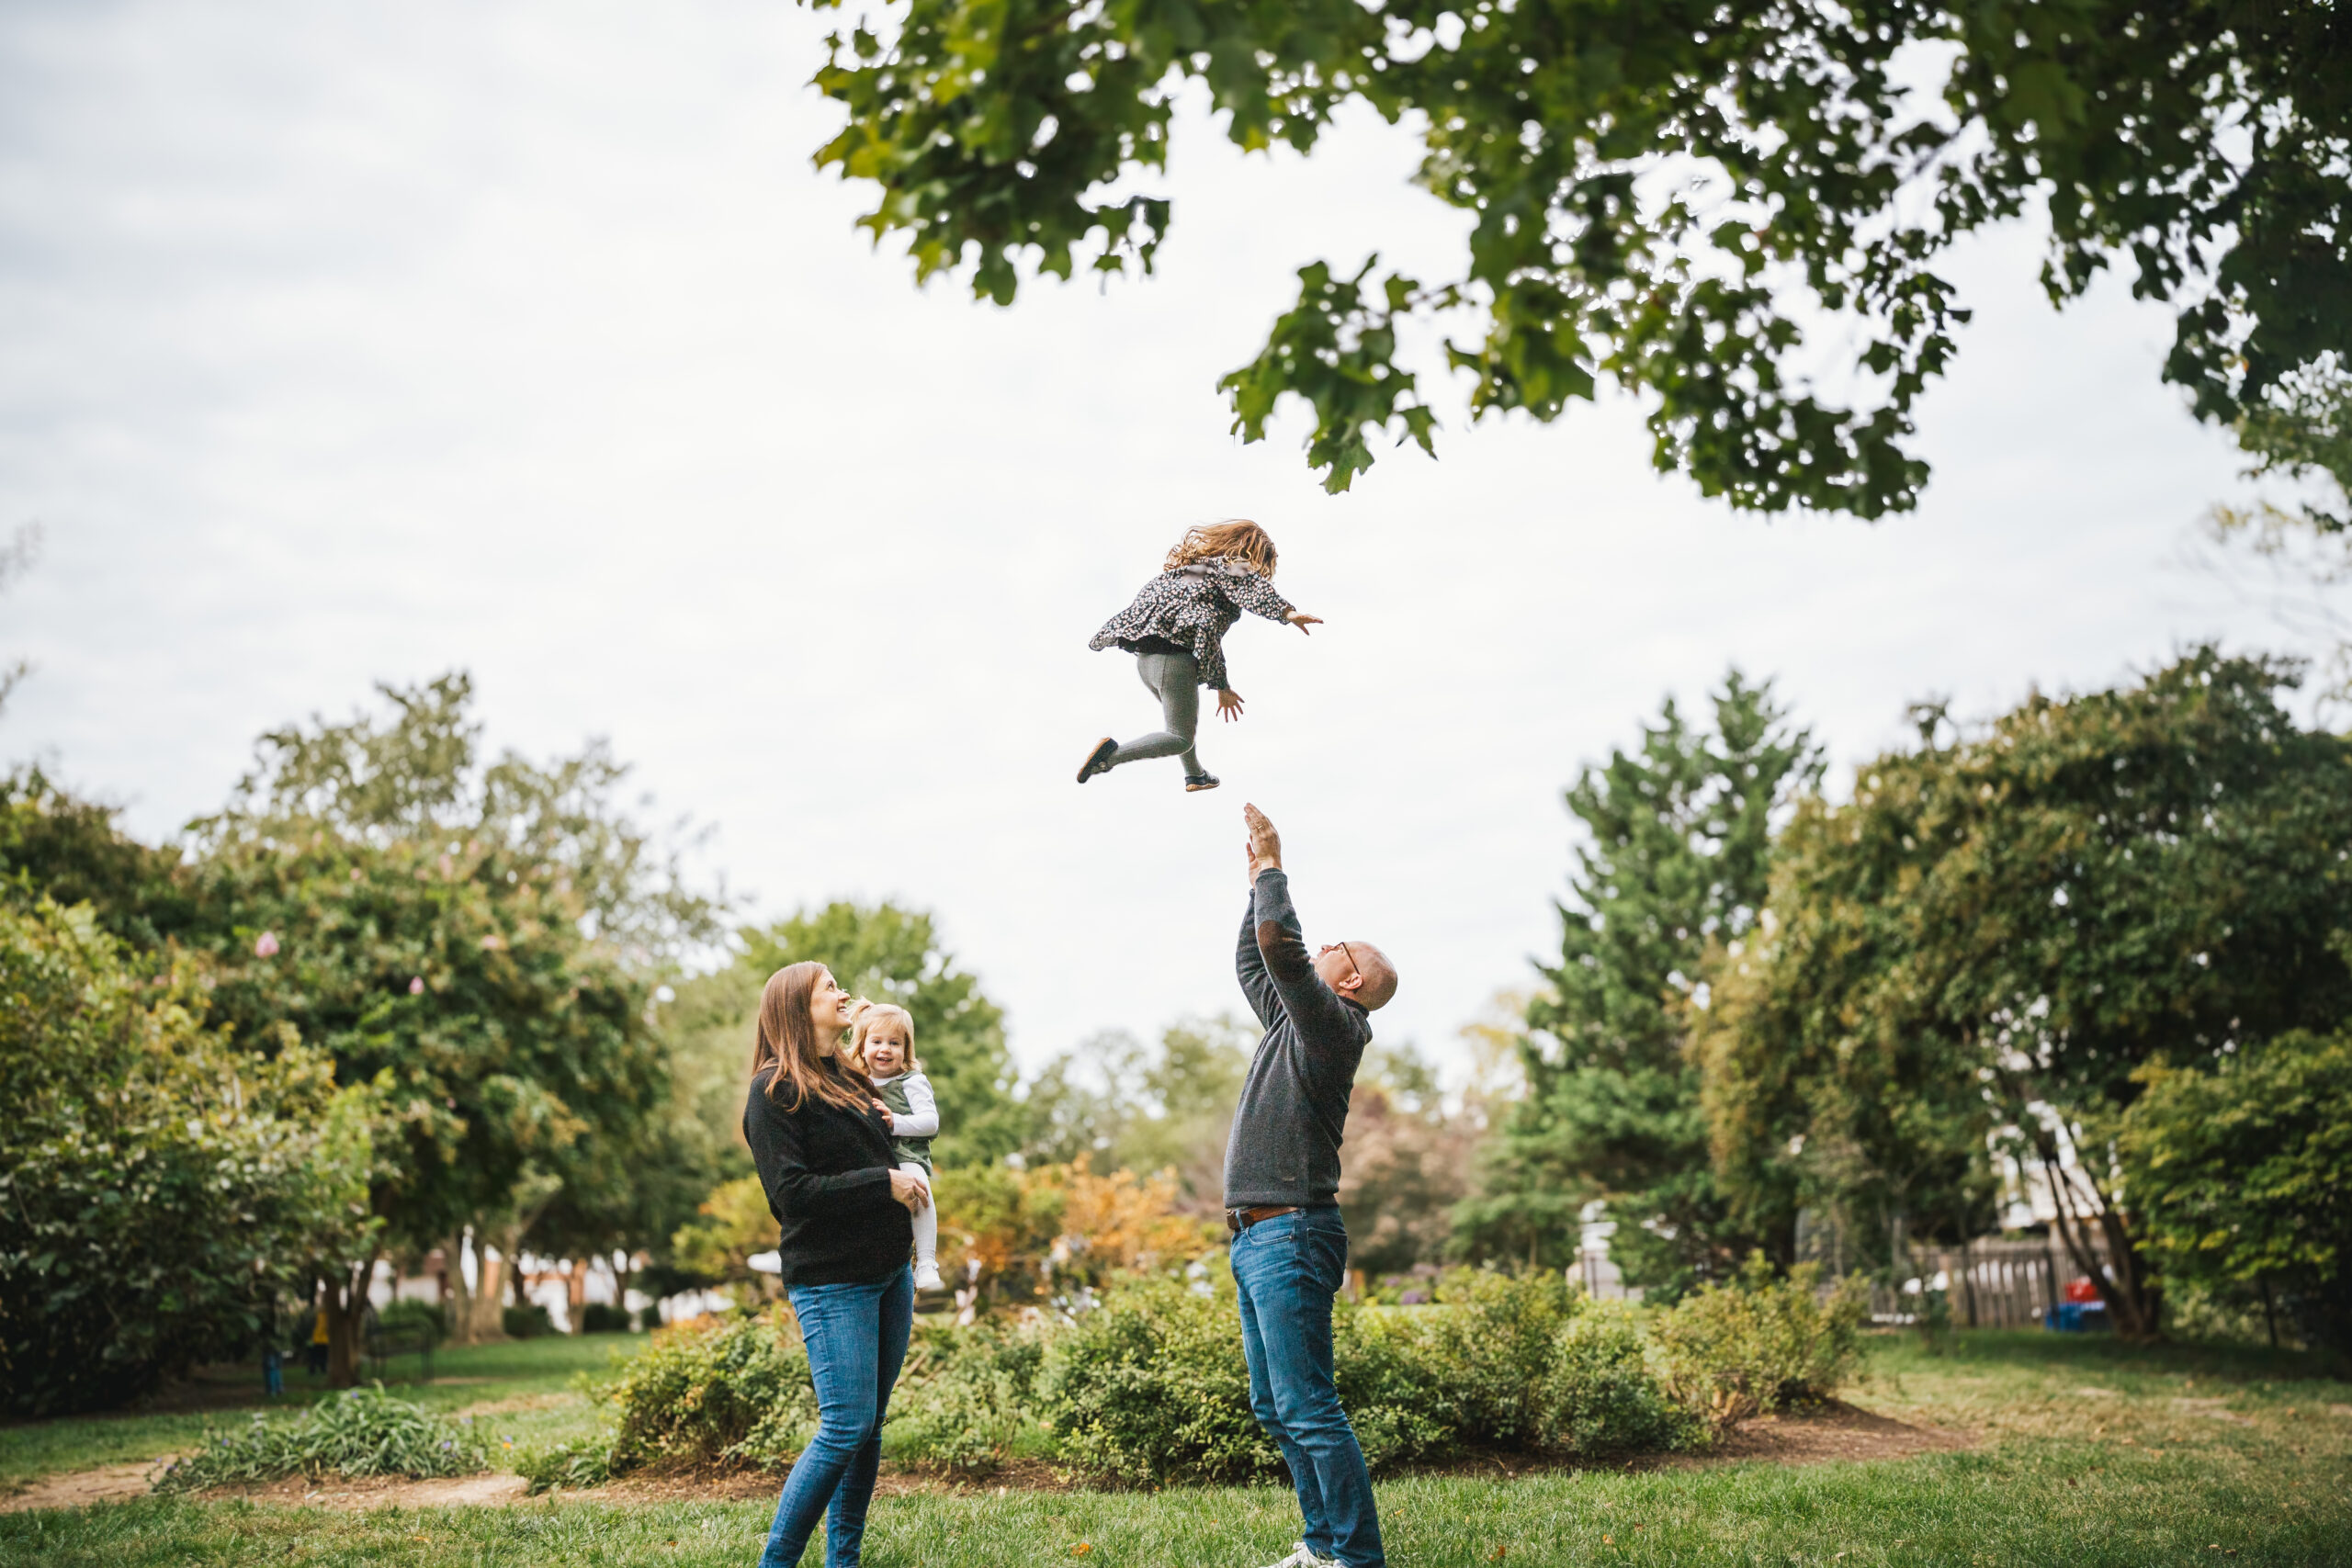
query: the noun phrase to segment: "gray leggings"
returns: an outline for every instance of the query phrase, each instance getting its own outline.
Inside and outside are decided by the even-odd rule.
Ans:
[[[1112,757],[1110,765],[1172,755],[1180,756],[1188,776],[1204,773],[1194,749],[1199,709],[1198,663],[1190,653],[1141,652],[1136,655],[1140,680],[1162,703],[1165,729],[1121,744]]]

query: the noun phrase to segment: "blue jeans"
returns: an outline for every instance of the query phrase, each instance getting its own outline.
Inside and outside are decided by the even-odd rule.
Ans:
[[[1234,1236],[1228,1254],[1237,1288],[1253,1415],[1278,1446],[1292,1473],[1305,1523],[1304,1542],[1318,1558],[1336,1559],[1349,1568],[1382,1568],[1385,1562],[1373,1490],[1360,1447],[1339,1401],[1333,1379],[1332,1303],[1344,1276],[1348,1238],[1337,1207],[1299,1210],[1260,1222]]]
[[[829,1568],[854,1568],[860,1560],[863,1529],[878,1468],[881,1431],[888,1397],[910,1341],[913,1292],[910,1268],[903,1265],[879,1283],[796,1286],[788,1292],[807,1348],[820,1411],[819,1430],[796,1462],[783,1488],[760,1568],[796,1568],[820,1517],[829,1511],[826,1556]]]

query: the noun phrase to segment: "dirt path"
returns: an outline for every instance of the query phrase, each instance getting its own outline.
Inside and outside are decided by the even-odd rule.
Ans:
[[[50,1475],[29,1483],[24,1489],[0,1498],[0,1512],[76,1507],[102,1502],[122,1501],[147,1495],[150,1476],[162,1459],[100,1467],[87,1471]]]
[[[1609,1468],[1703,1467],[1758,1461],[1786,1465],[1897,1459],[1973,1446],[1972,1434],[1908,1424],[1835,1402],[1816,1411],[1764,1417],[1747,1423],[1707,1454],[1622,1461]],[[492,1472],[454,1479],[378,1478],[311,1482],[297,1477],[261,1487],[210,1494],[278,1505],[357,1511],[379,1507],[509,1506],[530,1501],[521,1476]],[[758,1471],[628,1478],[589,1492],[565,1494],[625,1506],[691,1501],[727,1501],[773,1497],[780,1478]],[[47,1477],[0,1501],[0,1512],[84,1506],[145,1495],[149,1477],[162,1460]],[[978,1482],[958,1480],[924,1467],[885,1463],[877,1489],[884,1495],[934,1492],[1068,1491],[1076,1485],[1051,1465],[1028,1461],[1007,1467]],[[1421,1473],[1486,1473],[1514,1476],[1590,1466],[1494,1454],[1419,1469]]]
[[[1923,1453],[1974,1447],[1973,1434],[1908,1424],[1836,1401],[1817,1411],[1761,1417],[1743,1424],[1712,1452],[1686,1462],[1711,1464],[1758,1460],[1794,1465],[1839,1461],[1902,1459]]]

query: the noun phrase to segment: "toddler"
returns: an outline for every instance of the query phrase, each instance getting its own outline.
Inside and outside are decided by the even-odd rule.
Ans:
[[[1201,686],[1216,691],[1219,712],[1227,722],[1240,718],[1244,701],[1229,685],[1221,640],[1243,610],[1306,630],[1321,619],[1294,608],[1271,587],[1277,554],[1269,535],[1253,521],[1234,520],[1190,529],[1166,558],[1162,573],[1146,585],[1129,607],[1109,621],[1089,643],[1095,651],[1114,646],[1135,654],[1141,682],[1162,704],[1164,729],[1122,744],[1106,737],[1091,747],[1076,778],[1080,784],[1127,761],[1174,755],[1182,760],[1187,792],[1215,789],[1221,782],[1203,769],[1194,748]]]
[[[932,1187],[934,1179],[929,1145],[940,1129],[940,1119],[933,1089],[913,1053],[911,1016],[895,1004],[874,1003],[855,1015],[851,1055],[862,1064],[881,1099],[901,1170]],[[935,1202],[912,1215],[916,1253],[914,1285],[921,1292],[944,1289],[936,1260],[938,1221]]]

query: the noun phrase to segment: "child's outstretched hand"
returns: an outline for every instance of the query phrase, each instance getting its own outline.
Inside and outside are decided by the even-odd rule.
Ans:
[[[1294,609],[1286,617],[1289,623],[1295,626],[1305,635],[1309,635],[1308,628],[1311,625],[1323,624],[1322,618]]]
[[[1229,689],[1218,691],[1217,703],[1220,717],[1227,722],[1238,721],[1243,715],[1243,700],[1239,694]]]

